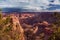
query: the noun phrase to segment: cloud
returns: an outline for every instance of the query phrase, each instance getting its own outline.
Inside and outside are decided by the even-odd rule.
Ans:
[[[3,8],[8,7],[9,8],[10,7],[21,8],[21,7],[27,9],[31,9],[42,10],[42,8],[46,9],[48,4],[50,3],[46,0],[12,0],[14,1],[10,0],[0,0],[1,4],[0,2],[0,8]]]
[[[17,8],[22,6],[22,7],[28,4],[28,1],[26,0],[12,0],[14,1],[10,0],[7,0],[3,1],[5,0],[0,0],[0,7],[4,8],[5,7],[17,7]]]
[[[27,5],[29,6],[24,6],[23,10],[24,9],[33,9],[35,10],[39,10],[43,9],[37,6]]]
[[[0,8],[3,8],[8,7],[8,8],[12,7],[19,8],[28,9],[41,10],[48,10],[51,9],[52,11],[55,6],[53,6],[49,5],[52,4],[58,6],[56,5],[60,5],[60,1],[58,0],[54,0],[52,3],[52,0],[0,0]],[[52,7],[53,7],[53,8],[52,9]],[[56,9],[57,9],[57,8],[56,7]],[[59,7],[59,9],[60,9],[60,8]]]
[[[52,2],[51,4],[60,5],[60,1],[58,0],[54,0],[53,4]]]

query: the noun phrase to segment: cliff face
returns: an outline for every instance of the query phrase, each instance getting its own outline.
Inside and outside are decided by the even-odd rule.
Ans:
[[[20,36],[18,37],[20,37],[19,40],[25,40],[24,37],[24,31],[21,25],[20,24],[18,17],[17,17],[13,14],[11,14],[10,17],[12,20],[13,28],[12,26],[12,31],[14,31],[18,33],[19,33]]]

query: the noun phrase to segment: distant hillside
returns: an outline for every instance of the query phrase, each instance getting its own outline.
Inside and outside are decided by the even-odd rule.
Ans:
[[[37,10],[29,9],[17,8],[2,8],[2,12],[37,12]]]
[[[54,12],[13,12],[9,13],[11,12],[5,12],[7,13],[4,12],[2,13],[7,15],[8,14],[15,14],[16,16],[26,14],[32,14],[36,15],[35,18],[35,20],[37,16],[38,17],[39,17],[41,22],[41,20],[44,21],[44,20],[50,22],[50,23],[55,22],[54,18],[52,17],[53,13]],[[34,19],[34,18],[33,17],[33,19]],[[38,19],[38,18],[37,18],[37,19]]]

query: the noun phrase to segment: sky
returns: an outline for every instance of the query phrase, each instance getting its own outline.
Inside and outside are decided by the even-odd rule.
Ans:
[[[0,8],[18,8],[27,9],[38,10],[38,11],[43,10],[47,10],[49,11],[52,10],[50,11],[54,10],[52,11],[58,10],[59,12],[60,8],[60,0],[0,0]]]

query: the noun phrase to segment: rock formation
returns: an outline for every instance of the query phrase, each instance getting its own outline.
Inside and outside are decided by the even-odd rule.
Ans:
[[[11,14],[10,17],[12,19],[12,23],[13,25],[12,30],[18,32],[20,35],[20,40],[25,40],[24,37],[24,31],[21,25],[20,24],[18,17],[17,17],[13,14]]]

